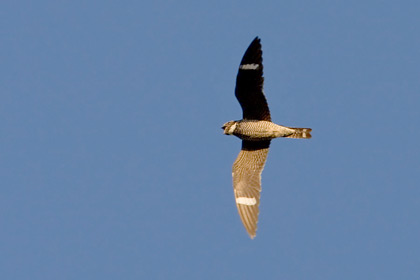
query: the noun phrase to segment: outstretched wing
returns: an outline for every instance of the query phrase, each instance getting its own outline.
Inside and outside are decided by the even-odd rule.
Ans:
[[[232,171],[234,192],[238,211],[243,224],[252,239],[256,236],[259,209],[261,186],[261,174],[265,164],[270,144],[270,140],[266,141],[243,141],[241,150],[233,165]]]
[[[263,84],[264,80],[263,75],[262,52],[260,40],[257,36],[252,42],[246,51],[242,59],[237,76],[235,94],[243,110],[243,119],[254,120],[262,120],[271,121],[270,113],[266,99],[263,92]]]

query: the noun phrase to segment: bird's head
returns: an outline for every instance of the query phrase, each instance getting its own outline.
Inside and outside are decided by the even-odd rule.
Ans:
[[[230,121],[226,123],[222,126],[223,131],[224,129],[224,134],[227,135],[232,135],[235,130],[237,125],[237,121]]]

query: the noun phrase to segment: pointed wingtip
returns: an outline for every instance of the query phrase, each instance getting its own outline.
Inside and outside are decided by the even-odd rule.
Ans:
[[[253,230],[246,228],[248,229],[246,229],[249,236],[252,241],[256,236],[257,234],[257,228],[256,228]]]

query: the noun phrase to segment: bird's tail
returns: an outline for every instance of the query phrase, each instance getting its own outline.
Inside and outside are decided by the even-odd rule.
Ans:
[[[287,138],[297,138],[310,139],[312,137],[310,133],[311,133],[312,129],[308,128],[290,128],[295,130],[295,132],[294,133],[286,137]]]

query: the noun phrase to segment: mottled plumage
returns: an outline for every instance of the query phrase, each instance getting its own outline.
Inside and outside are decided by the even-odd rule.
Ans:
[[[231,121],[224,124],[222,128],[227,135],[234,135],[242,139],[242,148],[238,156],[233,165],[232,172],[234,192],[237,206],[242,222],[251,238],[254,238],[256,234],[259,210],[261,186],[261,174],[265,164],[271,139],[280,137],[293,138],[311,138],[311,129],[307,128],[294,128],[278,125],[272,122],[267,102],[263,92],[263,84],[264,80],[263,76],[262,53],[260,39],[256,37],[245,52],[239,67],[236,83],[235,94],[243,110],[243,119],[238,121]]]

